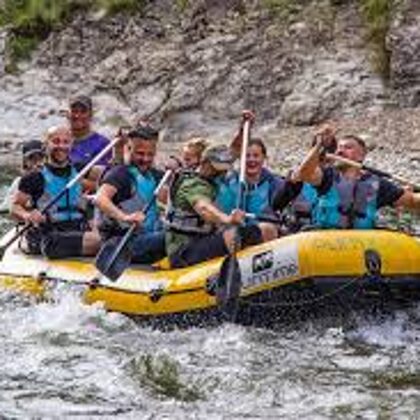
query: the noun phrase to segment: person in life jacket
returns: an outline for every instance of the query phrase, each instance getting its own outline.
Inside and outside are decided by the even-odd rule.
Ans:
[[[323,149],[330,146],[334,139],[330,130],[327,126],[316,138],[315,144],[301,164],[296,170],[295,176],[303,181],[308,182],[315,186],[318,192],[318,202],[313,215],[313,219],[316,225],[321,228],[364,229],[370,229],[375,227],[377,210],[385,206],[397,205],[406,208],[420,210],[420,195],[396,185],[388,180],[369,173],[358,168],[341,163],[337,163],[331,166],[322,166],[320,159]],[[365,142],[357,136],[347,135],[337,141],[337,155],[355,161],[362,163],[367,153],[367,148]]]
[[[245,180],[246,181],[245,190],[241,207],[246,213],[255,215],[257,219],[246,220],[249,223],[255,224],[259,217],[266,215],[273,215],[273,210],[272,206],[274,197],[276,192],[284,182],[283,178],[275,174],[264,166],[267,158],[267,148],[263,141],[259,138],[251,138],[248,143],[246,159]],[[239,174],[236,170],[231,170],[223,176],[219,176],[216,180],[217,188],[216,204],[222,212],[229,213],[237,206],[237,197],[240,186],[239,179]],[[250,110],[243,111],[240,127],[230,146],[233,154],[239,158],[242,146],[242,136],[244,123],[248,120],[253,123],[255,116]],[[261,223],[261,226],[266,234],[268,235],[266,240],[276,239],[277,235],[277,226],[267,223]],[[270,235],[267,234],[271,231]]]
[[[194,171],[199,167],[204,150],[208,147],[208,141],[203,137],[196,136],[189,139],[182,144],[180,157],[173,155],[172,154],[166,164],[166,169],[172,171],[172,175],[168,183],[162,187],[160,198],[160,203],[164,209],[170,200],[169,192],[171,184],[178,178],[178,175],[184,171]]]
[[[318,201],[318,192],[316,188],[310,184],[302,181],[296,177],[295,173],[292,171],[277,191],[273,201],[273,208],[277,211],[284,212],[285,233],[293,233],[301,230],[301,229],[314,227],[314,223],[313,216],[315,212]],[[332,141],[328,148],[323,150],[320,160],[320,165],[325,166],[331,164],[325,158],[326,153],[336,153],[337,143],[335,136],[336,130],[333,125],[328,123],[321,126],[318,130],[320,132],[325,128],[331,131]],[[315,146],[315,140],[313,140],[311,147]]]
[[[197,172],[188,172],[184,174],[180,174],[172,185],[170,193],[171,197],[171,204],[165,220],[166,230],[166,247],[172,268],[183,267],[228,254],[229,250],[233,245],[234,237],[234,230],[231,225],[241,225],[245,218],[245,211],[236,209],[228,214],[218,209],[214,201],[216,197],[217,189],[215,182],[216,178],[230,169],[235,158],[227,146],[210,146],[203,154],[202,160]],[[241,246],[244,247],[262,242],[262,234],[258,226],[240,226]]]
[[[20,222],[31,223],[34,227],[28,230],[21,248],[31,254],[42,254],[49,258],[63,258],[72,256],[95,255],[99,247],[99,236],[90,230],[84,212],[85,201],[83,197],[81,184],[77,183],[51,208],[45,214],[41,213],[42,208],[54,197],[60,193],[73,178],[77,176],[77,169],[70,163],[69,155],[72,144],[71,133],[67,127],[58,126],[48,129],[45,144],[46,164],[38,171],[33,171],[22,177],[12,203],[11,215]]]
[[[22,177],[28,173],[35,172],[41,169],[44,163],[45,156],[43,143],[39,140],[31,140],[24,143],[22,147],[22,158],[20,172],[20,176],[16,177],[10,185],[0,206],[0,212],[9,213],[11,210],[12,200],[18,189],[19,183]]]
[[[154,200],[154,191],[163,175],[161,171],[154,168],[154,163],[159,133],[149,125],[144,124],[134,128],[127,133],[127,163],[113,167],[105,174],[95,198],[95,204],[100,211],[98,222],[98,228],[104,241],[116,236],[121,238],[133,223],[138,226],[133,243],[133,262],[147,264],[155,262],[165,256],[165,250],[164,231],[159,217],[158,204],[154,201],[148,212],[144,214],[142,210],[150,200]]]

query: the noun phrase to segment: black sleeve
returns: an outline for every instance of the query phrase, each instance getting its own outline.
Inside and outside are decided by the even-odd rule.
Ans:
[[[277,211],[281,211],[292,201],[299,195],[302,189],[303,183],[301,182],[294,183],[286,179],[278,186],[278,187],[274,195],[272,205],[273,209]]]
[[[40,199],[44,192],[44,178],[41,172],[32,172],[22,177],[19,183],[18,188],[19,191],[30,196],[32,201],[36,205],[37,201]]]
[[[386,206],[390,206],[400,199],[404,192],[403,188],[394,184],[386,179],[380,178],[379,188],[378,192],[377,207],[380,208]]]
[[[116,188],[117,192],[112,201],[117,204],[130,198],[132,194],[132,177],[127,167],[123,166],[118,166],[111,169],[107,172],[102,181],[100,185],[108,184]]]
[[[163,177],[165,173],[164,171],[154,168],[152,168],[151,171],[153,177],[157,183],[159,183]]]
[[[316,189],[319,195],[325,195],[331,188],[333,184],[334,178],[334,169],[330,167],[325,167],[327,168],[321,168],[322,172],[322,178],[321,183],[319,186],[315,186]]]

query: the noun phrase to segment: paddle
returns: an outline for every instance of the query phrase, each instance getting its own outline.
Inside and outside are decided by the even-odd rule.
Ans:
[[[249,219],[258,221],[263,222],[275,224],[283,224],[284,222],[284,217],[280,216],[273,215],[267,214],[262,214],[258,215],[253,213],[247,213],[246,212],[245,217]]]
[[[116,281],[130,264],[132,256],[131,239],[138,226],[136,224],[132,224],[122,238],[118,237],[111,238],[103,245],[96,258],[95,265],[99,272],[112,281]],[[172,174],[172,170],[167,170],[153,192],[153,196],[145,206],[143,210],[143,214],[147,214],[154,202],[157,195]]]
[[[240,244],[237,227],[235,230],[233,248],[222,263],[216,286],[216,297],[224,312],[228,314],[232,321],[236,317],[237,299],[239,297],[241,288],[241,277],[239,265],[236,255]],[[245,120],[243,128],[243,132],[241,152],[239,180],[239,186],[237,200],[237,209],[242,208],[244,203],[244,193],[246,185],[245,175],[246,173],[246,161],[249,138],[250,126],[250,120]]]
[[[87,164],[83,168],[77,175],[77,176],[69,181],[66,185],[56,196],[52,197],[48,203],[40,210],[41,214],[45,215],[49,209],[51,209],[66,193],[88,173],[115,145],[121,139],[118,137],[111,142]],[[7,248],[12,244],[34,225],[32,223],[28,223],[3,245],[0,248],[0,258],[2,258]]]
[[[412,187],[415,192],[420,192],[420,186],[401,176],[393,174],[374,168],[368,166],[362,163],[333,154],[327,153],[326,156],[327,158],[335,161],[340,162],[358,169],[367,171],[375,175],[386,178],[393,179],[399,182],[404,185]]]

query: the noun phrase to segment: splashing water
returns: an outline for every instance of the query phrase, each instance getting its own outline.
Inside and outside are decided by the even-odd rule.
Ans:
[[[6,418],[146,418],[189,419],[253,418],[415,418],[420,416],[418,405],[420,384],[419,359],[420,307],[377,319],[353,318],[351,325],[343,326],[338,319],[336,325],[318,320],[296,326],[287,325],[275,331],[225,324],[212,328],[195,328],[165,332],[143,327],[125,316],[106,312],[100,305],[86,306],[81,302],[79,294],[64,287],[55,290],[51,300],[44,302],[0,292],[0,359],[0,414]]]

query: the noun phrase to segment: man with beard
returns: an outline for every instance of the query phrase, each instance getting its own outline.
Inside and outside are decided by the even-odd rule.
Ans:
[[[109,139],[98,133],[92,130],[93,105],[91,100],[88,96],[80,95],[70,99],[68,117],[73,139],[73,145],[70,154],[71,162],[79,169],[86,165],[90,161],[104,148],[108,145]],[[111,152],[99,161],[97,165],[108,165],[111,158]]]
[[[296,174],[292,171],[277,191],[273,199],[273,208],[277,211],[284,211],[286,216],[285,218],[284,233],[293,233],[305,229],[312,229],[314,226],[313,216],[315,213],[318,200],[318,193],[317,188],[310,184],[305,182],[301,182],[296,176]],[[337,145],[335,138],[336,129],[334,125],[327,123],[321,126],[317,131],[333,138],[327,150],[324,148],[319,164],[324,167],[331,164],[326,158],[326,153],[335,153]],[[315,136],[311,146],[312,148],[316,144],[317,134]]]
[[[154,130],[151,126],[144,123],[129,131],[126,136],[127,146],[127,163],[113,167],[105,174],[95,199],[95,204],[100,211],[98,227],[103,239],[107,240],[113,237],[122,237],[132,224],[139,225],[133,240],[133,247],[132,262],[147,264],[157,261],[165,256],[165,249],[164,234],[159,217],[159,211],[155,201],[145,215],[142,210],[149,201],[153,200],[154,191],[163,175],[161,171],[154,168],[154,162],[158,137],[158,131]]]
[[[93,232],[87,230],[88,224],[84,214],[84,201],[82,195],[82,186],[77,183],[45,214],[41,213],[42,208],[54,197],[60,193],[73,178],[77,176],[77,171],[70,161],[69,156],[72,145],[71,133],[67,127],[51,127],[47,132],[45,143],[46,162],[41,170],[24,175],[19,183],[18,190],[14,196],[11,211],[12,216],[20,222],[29,223],[34,226],[26,233],[22,249],[31,254],[42,254],[49,258],[63,258],[72,256],[95,255],[99,245],[99,236]]]
[[[420,195],[396,185],[386,179],[346,164],[339,163],[333,166],[323,166],[321,157],[324,149],[330,147],[335,140],[331,128],[327,127],[316,137],[314,146],[294,174],[295,179],[310,183],[316,187],[318,192],[318,199],[313,216],[314,224],[320,228],[341,229],[370,229],[375,227],[377,210],[385,206],[396,206],[420,211]],[[344,158],[362,163],[367,153],[367,148],[365,142],[357,136],[349,135],[338,140],[336,154]]]

